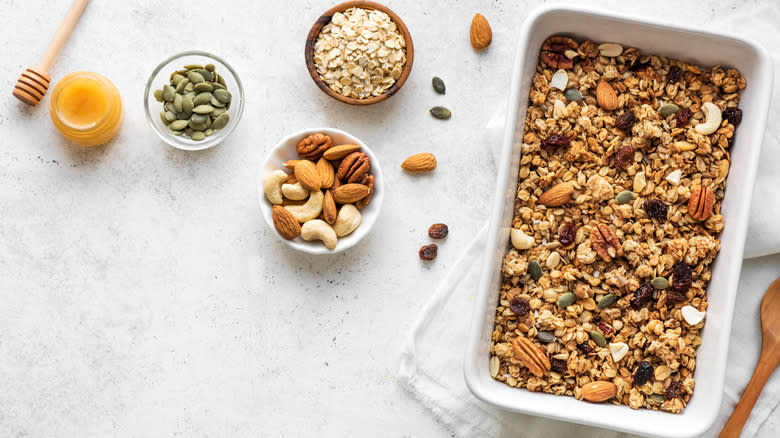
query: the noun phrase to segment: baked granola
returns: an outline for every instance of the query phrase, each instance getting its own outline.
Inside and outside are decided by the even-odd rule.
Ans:
[[[697,346],[701,344],[702,321],[686,322],[681,309],[686,306],[705,312],[712,264],[720,248],[719,235],[725,222],[720,212],[730,162],[729,147],[740,119],[739,97],[747,82],[737,70],[718,66],[710,69],[659,56],[641,54],[638,49],[554,36],[544,43],[532,84],[522,143],[512,241],[502,265],[503,278],[490,351],[490,370],[492,377],[511,386],[583,399],[583,387],[592,381],[612,382],[618,390],[609,403],[679,413],[693,394]],[[568,77],[564,89],[554,88],[553,76],[562,68]]]

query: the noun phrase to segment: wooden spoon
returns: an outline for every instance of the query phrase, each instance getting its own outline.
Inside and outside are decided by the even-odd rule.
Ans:
[[[86,5],[89,0],[75,0],[66,15],[62,23],[53,38],[48,48],[37,66],[27,68],[21,75],[16,84],[12,94],[21,101],[29,105],[35,105],[43,98],[50,84],[50,79],[48,72],[57,55],[72,31]]]
[[[760,312],[762,331],[762,350],[753,375],[734,411],[720,434],[720,438],[737,438],[741,432],[762,389],[769,378],[780,362],[780,278],[778,278],[767,289],[761,303]]]

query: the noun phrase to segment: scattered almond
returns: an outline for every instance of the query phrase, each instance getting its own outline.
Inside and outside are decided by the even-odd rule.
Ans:
[[[602,402],[614,397],[617,393],[617,388],[614,383],[606,381],[597,381],[585,384],[582,388],[582,394],[584,399],[593,402]]]
[[[610,111],[615,110],[618,106],[618,98],[616,93],[613,87],[605,80],[601,80],[598,85],[596,91],[596,97],[598,105],[603,109]]]
[[[274,225],[279,234],[286,239],[293,240],[301,234],[301,226],[291,212],[280,206],[273,206],[272,211],[272,217]]]
[[[322,182],[320,175],[318,172],[314,163],[307,160],[300,160],[295,166],[294,171],[296,179],[300,182],[303,187],[311,191],[316,191],[320,190]]]
[[[492,32],[489,24],[486,18],[477,12],[472,21],[470,31],[470,38],[473,49],[480,50],[485,48],[492,42]]]
[[[555,207],[560,206],[570,201],[574,190],[573,185],[569,182],[564,182],[556,185],[542,194],[539,198],[539,203],[540,203],[548,207]]]
[[[406,170],[413,173],[423,173],[433,171],[437,166],[437,162],[435,156],[430,153],[418,153],[407,158],[401,165],[402,169]]]

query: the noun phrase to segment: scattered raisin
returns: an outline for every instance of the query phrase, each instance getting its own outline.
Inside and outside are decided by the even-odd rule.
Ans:
[[[442,239],[448,236],[448,226],[442,223],[432,224],[428,231],[428,234],[431,239]]]
[[[669,386],[664,393],[664,396],[666,400],[673,399],[679,397],[682,391],[682,385],[680,381],[672,381]]]
[[[634,374],[634,386],[640,386],[646,383],[650,379],[653,374],[654,369],[652,365],[647,361],[642,361],[639,365],[637,369]]]
[[[559,230],[559,241],[563,247],[568,247],[575,242],[577,228],[571,223],[567,222],[562,225]]]
[[[434,260],[437,256],[438,246],[435,244],[430,244],[421,247],[418,253],[421,260],[428,261]]]
[[[553,358],[548,359],[550,360],[551,370],[556,372],[560,374],[565,374],[567,370],[567,362],[561,359]]]
[[[687,263],[680,261],[674,265],[673,270],[673,278],[672,285],[673,289],[679,292],[683,293],[687,291],[691,286],[693,281],[692,276],[692,271],[690,267]]]
[[[615,331],[613,327],[612,327],[604,321],[600,321],[597,325],[597,326],[602,333],[606,336],[610,336],[610,335],[614,334]]]
[[[635,122],[635,116],[631,110],[626,110],[616,119],[615,123],[615,127],[624,131],[628,133]]]
[[[579,344],[577,344],[577,348],[584,354],[587,354],[593,351],[593,348],[587,340]]]
[[[645,282],[635,291],[634,296],[631,301],[631,307],[635,309],[639,309],[643,307],[652,301],[654,292],[654,288],[651,283]]]
[[[659,219],[666,219],[667,215],[667,206],[664,202],[659,199],[651,199],[643,201],[643,208],[646,212],[649,217]]]
[[[741,109],[736,107],[729,107],[724,110],[722,115],[724,119],[727,119],[730,123],[736,127],[741,123],[743,113]]]
[[[615,155],[615,162],[617,166],[621,168],[625,168],[629,165],[634,161],[634,149],[631,145],[627,145],[620,148]]]
[[[681,292],[677,291],[673,289],[668,289],[666,292],[666,299],[667,303],[672,304],[678,304],[686,301],[687,299],[686,295]]]
[[[541,146],[542,150],[551,150],[559,148],[564,148],[569,146],[571,139],[564,135],[557,134],[553,134],[548,137],[542,141]]]
[[[692,112],[689,107],[684,107],[679,110],[676,117],[676,124],[677,128],[685,126],[689,122],[692,117]]]
[[[667,82],[676,83],[683,79],[683,73],[679,66],[674,65],[669,68],[667,75]]]
[[[531,307],[527,300],[521,297],[514,297],[510,302],[510,310],[514,313],[519,316],[523,316],[527,315],[530,311]]]

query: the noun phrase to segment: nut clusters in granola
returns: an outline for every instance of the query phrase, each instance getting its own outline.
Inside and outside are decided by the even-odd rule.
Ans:
[[[746,81],[738,71],[721,67],[709,69],[658,56],[641,54],[637,49],[554,36],[544,42],[532,86],[524,133],[510,248],[502,264],[503,280],[491,343],[490,371],[493,378],[514,387],[591,400],[678,413],[685,407],[693,391],[696,349],[700,344],[712,264],[720,248],[719,236],[724,224],[720,211],[730,162],[729,147],[742,115],[737,103]],[[552,87],[564,81],[563,89]]]

